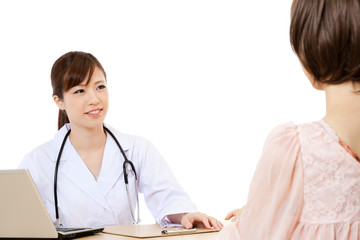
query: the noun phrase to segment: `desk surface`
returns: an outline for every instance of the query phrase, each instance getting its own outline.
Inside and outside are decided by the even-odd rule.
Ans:
[[[137,238],[115,235],[103,233],[95,234],[96,235],[81,238],[81,240],[110,240],[142,240],[140,239],[147,240],[218,240],[219,236],[219,232],[211,232],[207,233],[189,234],[184,235],[170,236],[163,237],[147,238]]]
[[[148,225],[135,225],[111,226],[105,227],[104,232],[90,236],[81,238],[81,239],[88,240],[90,239],[95,240],[141,240],[141,239],[148,240],[171,240],[169,239],[178,240],[191,240],[195,239],[199,240],[213,240],[218,239],[219,232],[215,231],[208,231],[204,229],[198,229],[197,233],[189,234],[185,234],[165,236],[158,236],[162,229],[159,225],[155,224],[150,224]],[[138,237],[132,237],[136,235]],[[147,237],[151,235],[153,237]]]

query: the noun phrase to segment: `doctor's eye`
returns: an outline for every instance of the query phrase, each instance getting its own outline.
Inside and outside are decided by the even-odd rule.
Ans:
[[[79,94],[84,92],[84,90],[83,89],[79,89],[75,91],[74,94]]]
[[[102,89],[105,89],[107,87],[104,85],[100,85],[96,88],[100,90]]]

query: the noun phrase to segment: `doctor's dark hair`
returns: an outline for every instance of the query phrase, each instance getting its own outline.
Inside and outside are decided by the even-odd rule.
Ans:
[[[290,40],[293,50],[297,55],[305,70],[315,78],[315,81],[328,84],[339,84],[347,81],[360,82],[360,0],[294,0],[292,4],[291,11]]]
[[[101,64],[92,54],[78,51],[73,51],[65,54],[56,60],[52,67],[51,72],[51,82],[53,90],[53,96],[56,95],[63,101],[63,93],[80,84],[86,79],[86,84],[88,84],[96,67],[100,69],[103,73],[106,80],[106,74]],[[68,116],[65,111],[59,109],[58,124],[58,130],[64,125],[69,122]]]

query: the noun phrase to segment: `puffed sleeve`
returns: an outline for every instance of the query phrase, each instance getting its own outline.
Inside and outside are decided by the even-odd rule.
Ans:
[[[224,227],[220,234],[220,239],[265,240],[285,240],[289,239],[299,220],[303,204],[303,170],[300,151],[300,144],[298,138],[297,128],[293,123],[288,123],[277,127],[270,133],[265,143],[262,155],[257,167],[251,184],[247,203],[243,211],[239,220]]]

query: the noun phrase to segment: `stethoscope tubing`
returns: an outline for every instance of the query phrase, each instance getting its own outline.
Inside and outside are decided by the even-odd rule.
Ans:
[[[124,177],[125,184],[128,184],[128,174],[126,172],[126,164],[129,164],[135,175],[135,179],[137,180],[137,175],[135,169],[135,168],[132,162],[128,160],[123,149],[118,141],[114,135],[107,127],[103,126],[103,127],[112,137],[116,143],[119,148],[121,152],[124,157],[123,169]]]
[[[137,179],[137,175],[134,164],[130,161],[128,160],[124,151],[114,134],[110,131],[107,127],[103,126],[104,130],[111,135],[121,152],[124,158],[123,168],[124,180],[128,197],[129,205],[130,212],[133,220],[133,224],[138,224],[140,220],[139,217],[139,207],[138,192]],[[56,225],[60,227],[59,220],[58,199],[57,192],[57,188],[58,170],[61,157],[66,141],[71,131],[71,129],[70,128],[64,137],[58,155],[55,168],[54,179],[54,201],[55,205]],[[126,168],[127,163],[128,164],[129,164],[134,174],[135,178],[135,185],[137,214],[137,218],[136,220],[135,215],[132,209],[129,193],[128,184],[128,174]]]
[[[56,221],[56,225],[59,226],[59,218],[58,203],[57,190],[57,186],[58,170],[61,157],[63,150],[64,147],[67,139],[71,131],[71,129],[69,129],[64,138],[59,151],[55,168],[54,179],[54,199],[55,207]]]

